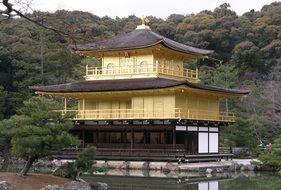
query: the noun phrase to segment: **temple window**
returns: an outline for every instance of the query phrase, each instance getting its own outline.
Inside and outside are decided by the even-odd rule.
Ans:
[[[114,70],[114,64],[113,63],[109,63],[107,66],[106,73],[109,74],[113,74]]]
[[[146,61],[142,61],[140,64],[140,72],[148,72],[148,62]]]
[[[175,73],[176,75],[180,75],[180,67],[181,66],[177,65],[175,67]]]
[[[134,58],[130,57],[132,58],[121,58],[120,60],[120,64],[122,72],[128,73],[132,73],[134,68]]]

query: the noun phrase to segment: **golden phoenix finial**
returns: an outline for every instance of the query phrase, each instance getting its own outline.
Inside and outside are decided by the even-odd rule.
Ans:
[[[144,25],[148,25],[149,21],[149,19],[145,16],[143,16],[142,19],[142,24]]]

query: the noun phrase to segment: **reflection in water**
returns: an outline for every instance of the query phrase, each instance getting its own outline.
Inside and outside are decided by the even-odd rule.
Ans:
[[[219,190],[219,182],[217,181],[213,181],[211,182],[206,182],[198,183],[198,190]]]
[[[130,171],[122,170],[113,170],[103,174],[89,175],[84,175],[82,178],[91,184],[95,182],[103,182],[109,184],[109,190],[178,190],[246,190],[250,189],[269,190],[281,190],[281,182],[280,178],[272,174],[264,173],[263,174],[251,172],[245,173],[228,173],[212,175],[201,174],[198,172],[177,173],[173,173],[165,174],[159,171],[147,171],[140,175],[144,171],[134,170]]]

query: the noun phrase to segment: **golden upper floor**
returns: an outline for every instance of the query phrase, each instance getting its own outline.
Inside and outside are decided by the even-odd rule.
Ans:
[[[184,79],[195,83],[199,81],[198,72],[197,70],[185,69],[183,64],[188,60],[206,58],[213,51],[200,49],[185,45],[164,37],[151,31],[148,27],[138,27],[137,29],[131,32],[119,35],[109,39],[99,42],[80,45],[71,46],[72,50],[77,53],[91,57],[96,57],[101,59],[101,67],[92,67],[88,66],[86,69],[86,80],[103,80],[116,79],[139,78],[149,78],[154,77],[170,78],[178,80],[182,80]]]
[[[176,79],[183,79],[187,80],[191,82],[199,82],[198,71],[199,70],[185,69],[183,65],[184,63],[182,57],[175,54],[169,53],[165,53],[164,54],[165,50],[156,50],[155,51],[153,47],[151,50],[141,50],[133,52],[127,52],[127,56],[121,55],[123,54],[119,52],[111,53],[104,53],[104,57],[102,59],[102,67],[96,67],[86,66],[86,73],[85,80],[106,80],[111,79],[146,78],[151,78],[156,77]],[[162,51],[162,55],[158,52],[156,51]]]
[[[65,107],[62,111],[64,113],[70,112],[75,114],[74,118],[77,120],[118,120],[127,119],[131,120],[140,119],[144,120],[155,119],[183,119],[192,120],[217,121],[234,122],[234,114],[224,110],[220,110],[220,101],[228,98],[241,97],[247,95],[248,91],[228,89],[221,88],[203,85],[198,83],[191,83],[185,80],[178,80],[159,78],[149,78],[145,79],[141,78],[139,79],[100,80],[92,80],[74,83],[36,87],[31,87],[39,94],[44,95],[64,97],[66,99],[74,99],[78,101],[77,107],[74,109]]]

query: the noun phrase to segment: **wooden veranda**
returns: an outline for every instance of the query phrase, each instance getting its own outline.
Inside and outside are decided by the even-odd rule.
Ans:
[[[131,149],[101,148],[97,148],[96,153],[96,160],[127,161],[156,161],[179,162],[198,162],[219,161],[222,159],[232,159],[233,154],[224,152],[216,153],[212,154],[208,153],[209,154],[189,154],[183,149]],[[81,148],[72,148],[70,149],[66,149],[59,151],[54,154],[53,158],[60,159],[74,159],[85,149]]]

